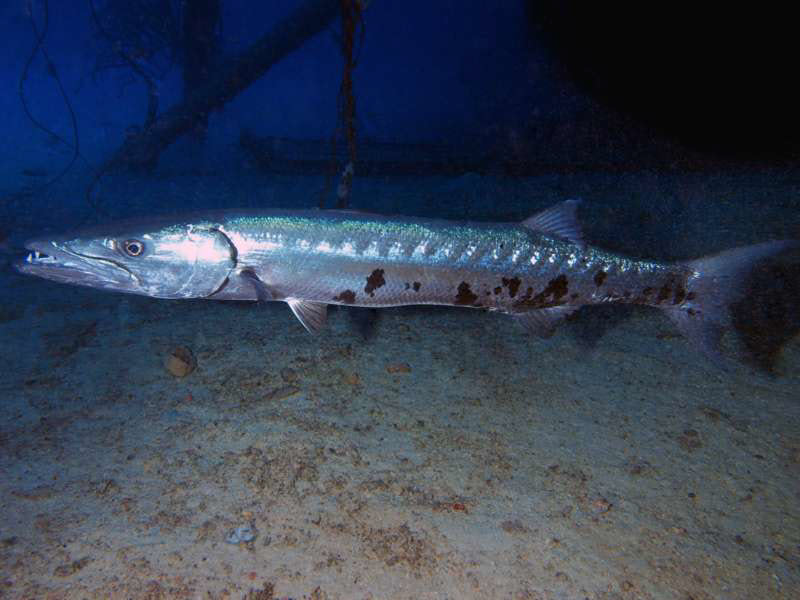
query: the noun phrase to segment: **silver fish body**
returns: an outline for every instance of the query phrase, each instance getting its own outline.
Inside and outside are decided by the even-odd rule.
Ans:
[[[238,269],[250,269],[269,288],[275,299],[298,299],[330,304],[376,307],[427,304],[475,307],[517,314],[544,308],[577,306],[614,300],[658,304],[668,301],[680,304],[686,301],[686,283],[691,271],[684,266],[634,260],[542,233],[520,224],[490,223],[462,223],[321,211],[317,214],[291,213],[229,217],[218,225],[236,248]],[[257,299],[248,281],[230,282],[215,294],[214,298]]]
[[[343,211],[231,211],[162,221],[127,223],[28,243],[33,253],[17,267],[20,271],[58,281],[163,298],[197,298],[284,301],[310,332],[323,327],[328,304],[374,307],[431,304],[480,308],[511,314],[529,329],[546,335],[564,317],[583,305],[610,302],[645,304],[660,308],[709,355],[718,359],[717,341],[728,321],[727,306],[741,294],[743,277],[758,260],[797,245],[795,241],[776,241],[740,248],[685,263],[670,264],[632,259],[583,244],[576,218],[577,201],[566,201],[519,223],[469,223],[374,215]]]

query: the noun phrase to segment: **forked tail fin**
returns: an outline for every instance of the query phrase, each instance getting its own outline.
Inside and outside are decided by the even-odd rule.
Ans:
[[[679,307],[666,309],[667,313],[687,338],[722,368],[726,368],[730,362],[720,352],[720,341],[725,330],[731,323],[730,306],[745,294],[749,273],[758,262],[787,250],[800,247],[800,241],[780,240],[733,249],[692,261],[687,264],[691,271],[687,284],[687,300]]]

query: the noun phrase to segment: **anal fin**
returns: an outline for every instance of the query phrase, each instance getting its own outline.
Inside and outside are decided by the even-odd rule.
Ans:
[[[668,315],[691,345],[703,352],[717,367],[724,371],[730,371],[736,362],[723,355],[720,348],[725,329],[720,323],[710,319],[704,319],[691,315],[685,310],[676,309],[667,311]]]

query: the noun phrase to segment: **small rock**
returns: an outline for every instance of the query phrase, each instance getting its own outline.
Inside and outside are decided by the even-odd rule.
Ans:
[[[407,363],[398,363],[396,364],[391,364],[386,367],[386,371],[391,374],[403,374],[411,372],[411,366]]]
[[[257,531],[249,525],[243,525],[231,530],[226,537],[226,542],[232,544],[240,544],[254,541],[257,535]]]
[[[628,462],[628,473],[635,476],[646,475],[652,474],[653,470],[652,466],[645,460],[641,460],[633,459]]]
[[[361,383],[360,376],[356,373],[349,373],[344,375],[344,379],[345,383],[351,385],[358,385]]]
[[[281,377],[284,381],[288,383],[292,383],[298,380],[299,376],[297,372],[293,369],[288,367],[284,367],[286,368],[281,369],[280,373]]]
[[[609,502],[606,498],[602,497],[598,497],[592,502],[591,507],[593,513],[597,515],[598,514],[603,514],[608,512],[613,508],[613,504]]]
[[[61,577],[67,577],[79,571],[89,564],[92,559],[88,557],[84,557],[79,560],[74,561],[70,563],[57,566],[54,571],[54,575]]]
[[[274,588],[273,584],[269,582],[265,582],[261,590],[250,589],[244,598],[244,600],[272,600],[275,598],[274,593]]]
[[[292,385],[289,385],[271,389],[264,396],[264,400],[269,401],[278,401],[286,399],[295,395],[301,392],[301,389]]]
[[[109,479],[100,483],[96,489],[95,488],[95,493],[99,496],[114,495],[120,491],[120,487],[113,479]]]
[[[518,520],[507,520],[502,522],[500,526],[506,533],[513,534],[524,534],[528,532],[528,529]]]
[[[691,452],[703,446],[702,442],[697,431],[693,429],[688,429],[683,432],[683,435],[679,436],[677,440],[681,447],[685,449],[686,451]]]
[[[169,373],[176,377],[184,377],[190,374],[196,368],[197,364],[195,359],[190,349],[184,346],[177,346],[170,351],[165,362],[165,367]]]

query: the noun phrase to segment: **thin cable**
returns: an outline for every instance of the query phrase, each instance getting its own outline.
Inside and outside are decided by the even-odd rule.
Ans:
[[[55,176],[41,185],[39,191],[44,189],[58,181],[70,170],[77,160],[81,156],[77,120],[73,108],[56,68],[44,46],[44,40],[49,24],[49,5],[48,0],[42,1],[44,22],[40,32],[35,19],[32,0],[27,0],[27,7],[35,37],[34,47],[24,67],[19,81],[18,92],[24,112],[29,119],[36,127],[73,150],[72,156],[64,168]],[[54,79],[69,114],[74,142],[71,143],[36,119],[32,114],[25,98],[24,89],[32,63],[40,51],[46,63],[48,72]]]

